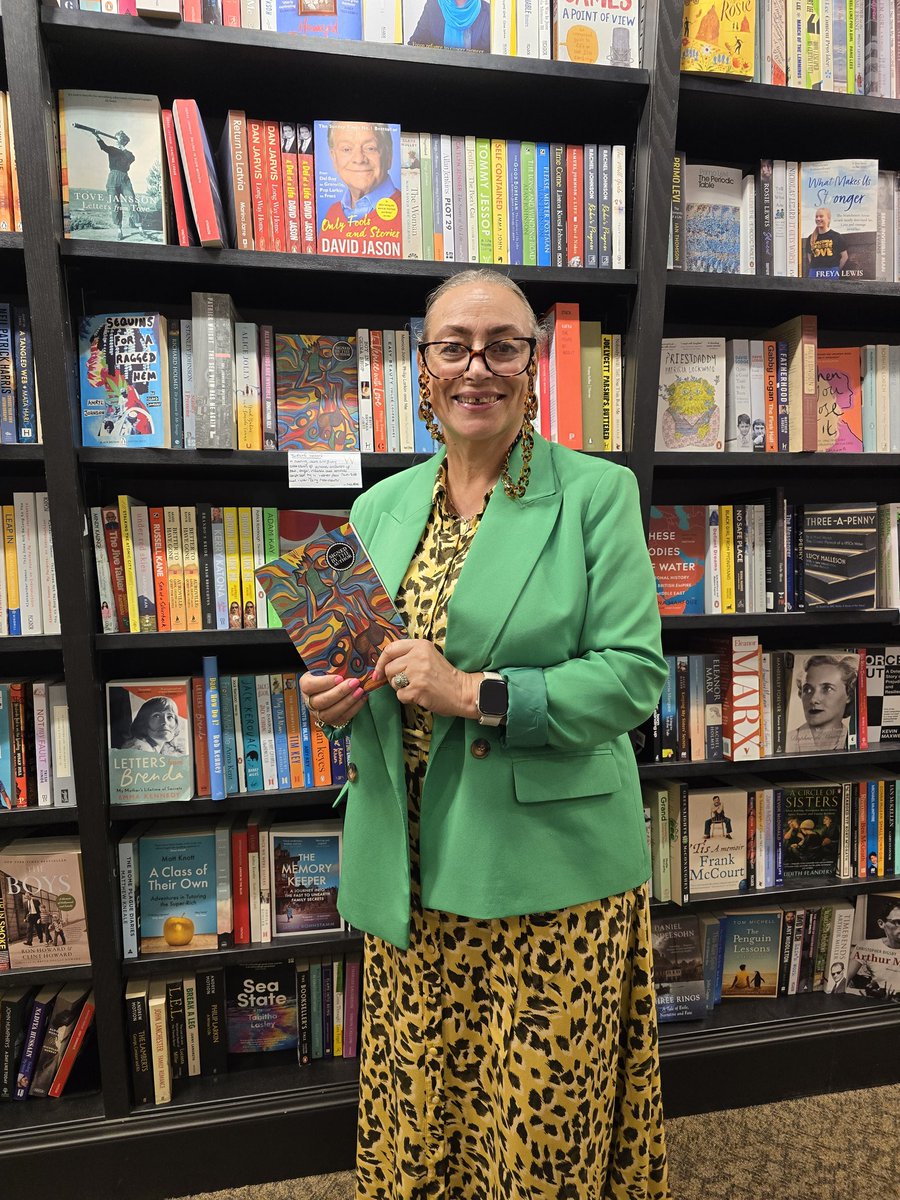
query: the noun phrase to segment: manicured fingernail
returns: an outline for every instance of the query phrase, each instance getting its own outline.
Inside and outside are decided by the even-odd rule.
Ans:
[[[335,681],[335,686],[339,685],[344,682],[344,677],[340,676],[341,675],[337,675],[333,677]]]
[[[356,692],[354,696],[355,699],[358,700],[365,698],[365,691],[360,687]]]

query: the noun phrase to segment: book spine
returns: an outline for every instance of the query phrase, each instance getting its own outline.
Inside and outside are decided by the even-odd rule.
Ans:
[[[259,329],[260,369],[260,398],[262,414],[262,447],[264,451],[278,450],[277,414],[275,374],[274,331],[271,325],[261,325]]]
[[[209,759],[204,681],[202,677],[192,677],[191,682],[191,697],[194,749],[194,765],[196,785],[196,795],[205,798],[210,796]]]
[[[204,697],[207,729],[210,788],[211,799],[215,801],[224,800],[226,793],[224,771],[223,746],[223,735],[218,667],[216,656],[203,656]]]
[[[44,1033],[53,1003],[36,999],[33,1004],[25,1033],[22,1054],[17,1070],[17,1082],[12,1094],[12,1100],[24,1100],[28,1095],[36,1066]]]
[[[315,168],[313,154],[298,154],[299,177],[300,231],[301,253],[316,254],[315,187]]]
[[[27,306],[16,305],[14,311],[14,335],[15,349],[17,440],[20,444],[35,444],[38,439],[36,397],[32,347],[32,339],[29,310]]]
[[[206,153],[206,138],[197,104],[192,100],[174,100],[173,105],[173,114],[187,188],[200,245],[205,247],[216,248],[226,244],[225,230],[221,226],[216,203],[218,183],[212,180]]]
[[[261,674],[255,677],[256,700],[259,728],[260,753],[263,778],[263,790],[269,791],[278,790],[278,775],[273,723],[273,713],[271,700],[269,675]]]
[[[236,825],[232,832],[232,884],[234,931],[234,945],[250,944],[250,909],[248,845],[248,835],[245,819],[240,826]]]
[[[183,981],[183,992],[187,1069],[187,1076],[196,1077],[200,1075],[200,1061],[198,1027],[197,988],[195,976],[186,976]]]
[[[285,694],[282,674],[272,674],[269,681],[270,685],[273,733],[274,740],[278,790],[291,788],[291,777],[288,747]]]
[[[586,144],[583,149],[584,180],[584,265],[588,268],[597,268],[599,264],[599,227],[597,145],[593,144]]]
[[[618,271],[626,268],[626,236],[625,217],[627,184],[626,175],[626,148],[622,145],[613,145],[612,153],[612,267]]]
[[[247,856],[248,860],[247,879],[249,899],[249,911],[250,943],[256,944],[262,941],[261,926],[260,880],[260,846],[258,817],[250,816],[247,825]]]
[[[129,835],[121,839],[118,845],[118,857],[123,953],[124,959],[135,959],[139,957],[139,837]]]
[[[251,510],[254,574],[254,608],[258,628],[268,628],[268,603],[265,592],[254,573],[266,563],[266,552],[264,522],[264,510],[259,506],[253,506]]]
[[[162,118],[165,148],[169,177],[169,186],[175,217],[176,231],[179,245],[185,247],[193,244],[189,220],[184,178],[182,173],[172,109],[162,109]]]
[[[506,142],[502,139],[491,139],[491,188],[493,263],[498,264],[509,264],[509,224],[507,186]]]
[[[198,558],[202,629],[211,630],[217,628],[212,532],[212,505],[204,503],[196,504],[197,552]]]
[[[293,123],[280,123],[281,145],[281,160],[283,192],[282,197],[284,220],[284,236],[285,250],[292,253],[301,253],[301,245],[299,179],[299,160],[296,151],[296,131]]]
[[[164,509],[152,506],[148,511],[150,530],[152,573],[153,577],[157,630],[161,632],[169,631],[172,627],[169,597],[168,572],[166,552],[166,535]]]
[[[82,1006],[59,1065],[47,1094],[51,1098],[59,1098],[62,1094],[74,1064],[81,1050],[87,1032],[94,1018],[95,1008],[93,992],[90,992]]]
[[[567,266],[566,229],[566,145],[559,143],[551,143],[550,150],[551,188],[551,265],[560,268]]]
[[[374,453],[372,397],[372,379],[370,353],[370,337],[368,328],[358,328],[356,332],[357,343],[357,377],[360,449],[364,453]]]
[[[256,609],[255,605],[256,587],[254,573],[253,533],[252,522],[252,509],[248,507],[238,507],[238,523],[241,589],[241,596],[244,628],[256,628]]]
[[[268,249],[277,252],[283,252],[285,248],[284,231],[284,214],[279,122],[267,121],[264,124],[266,185],[266,201],[271,241]]]
[[[22,635],[20,598],[18,578],[18,563],[15,514],[14,505],[7,504],[2,506],[3,532],[3,543],[7,597],[7,612],[8,632],[10,636]]]
[[[53,807],[51,764],[50,714],[48,700],[48,685],[45,681],[35,680],[32,686],[31,697],[33,714],[35,763],[38,807]]]
[[[76,793],[72,760],[66,689],[64,684],[52,684],[48,690],[48,698],[50,715],[51,754],[52,768],[53,806],[60,808],[76,807]]]
[[[200,1044],[201,1076],[223,1075],[227,1069],[226,1017],[224,1003],[224,972],[220,969],[197,971],[198,1028]]]
[[[215,830],[216,894],[217,916],[217,943],[219,949],[226,949],[234,946],[234,937],[232,881],[231,828],[232,823],[228,818],[217,822]]]
[[[684,152],[676,150],[673,157],[673,163],[671,197],[671,226],[672,270],[684,270],[685,265],[684,244],[683,172],[684,168]]]
[[[300,700],[297,689],[296,676],[292,674],[283,674],[283,687],[289,775],[289,786],[293,789],[301,789],[304,785],[303,756],[300,710]]]
[[[221,698],[221,707],[224,768],[226,795],[236,795],[239,791],[237,753],[234,720],[234,703],[232,687],[232,677],[227,674],[220,674],[219,683]]]
[[[383,339],[381,330],[370,329],[370,363],[372,379],[373,439],[375,453],[383,453],[387,451],[387,424],[385,406]]]
[[[18,569],[19,602],[21,622],[22,635],[38,635],[42,633],[42,607],[38,539],[36,493],[14,492],[13,497],[13,507],[15,515],[15,532]]]

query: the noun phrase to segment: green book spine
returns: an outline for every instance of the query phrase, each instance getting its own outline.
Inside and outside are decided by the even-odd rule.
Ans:
[[[322,1016],[322,958],[311,958],[309,964],[309,981],[311,1040],[311,1055],[313,1059],[320,1059],[324,1055]]]
[[[433,186],[431,138],[431,134],[419,134],[419,143],[421,206],[421,212],[423,256],[425,260],[434,260]]]
[[[265,559],[266,563],[272,562],[280,556],[278,520],[278,508],[263,508],[263,542]],[[280,619],[271,604],[267,601],[268,628],[279,628],[281,624]]]
[[[536,182],[536,143],[523,141],[520,147],[523,241],[523,266],[537,266],[537,205]]]
[[[478,261],[482,264],[493,264],[493,230],[491,184],[491,148],[490,139],[478,137],[476,141],[476,175],[478,226]]]

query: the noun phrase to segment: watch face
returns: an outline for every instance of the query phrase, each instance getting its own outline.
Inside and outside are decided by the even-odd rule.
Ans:
[[[488,716],[502,716],[506,714],[508,705],[507,686],[506,681],[491,679],[484,679],[480,685],[478,706],[481,713]]]

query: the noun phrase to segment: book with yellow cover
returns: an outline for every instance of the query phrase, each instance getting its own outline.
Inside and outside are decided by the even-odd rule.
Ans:
[[[727,76],[752,80],[754,72],[755,48],[755,5],[751,0],[685,0],[683,12],[681,51],[681,72],[711,76]]]
[[[243,608],[243,628],[256,628],[256,600],[254,574],[253,525],[252,507],[238,507],[238,523],[241,589]]]
[[[136,568],[134,533],[132,525],[131,512],[133,507],[137,502],[131,497],[120,495],[117,499],[119,514],[125,583],[129,618],[129,629],[134,632],[140,631],[140,625]]]
[[[197,531],[196,511],[193,506],[181,506],[183,572],[187,626],[188,631],[198,631],[202,629],[202,610],[200,580],[200,570]]]
[[[492,232],[493,238],[493,261],[497,264],[509,264],[509,234],[508,203],[506,187],[507,175],[507,147],[504,139],[493,139],[491,143],[491,195],[493,222]]]
[[[734,552],[734,507],[730,504],[719,505],[720,545],[722,580],[722,606],[721,610],[723,614],[734,614],[736,610],[735,589]]]
[[[223,514],[225,541],[225,558],[228,613],[229,614],[228,625],[229,629],[239,629],[243,627],[242,616],[240,559],[237,507],[224,507]]]

